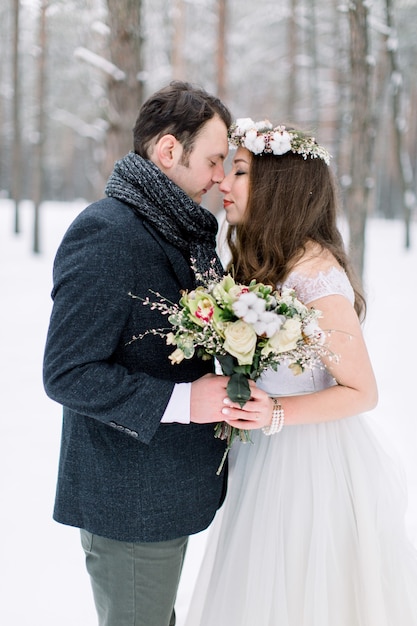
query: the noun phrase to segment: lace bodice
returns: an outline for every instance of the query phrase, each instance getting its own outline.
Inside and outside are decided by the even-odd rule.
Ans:
[[[353,305],[354,301],[354,292],[345,272],[333,266],[327,271],[320,271],[314,276],[304,274],[296,271],[292,272],[281,286],[295,289],[300,300],[307,304],[322,297],[333,295],[341,295],[347,298]],[[325,368],[308,369],[300,375],[294,375],[289,368],[282,364],[277,371],[269,370],[262,375],[256,384],[270,395],[293,395],[313,392],[336,384],[334,379]]]
[[[353,305],[354,299],[354,292],[345,272],[337,267],[333,266],[326,272],[320,271],[315,276],[311,276],[295,271],[290,274],[281,287],[289,287],[295,289],[300,300],[306,304],[324,296],[335,295],[340,295],[345,296]]]

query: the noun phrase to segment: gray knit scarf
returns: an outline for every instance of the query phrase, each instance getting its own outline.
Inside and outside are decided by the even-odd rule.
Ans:
[[[223,270],[216,252],[216,237],[218,226],[215,216],[206,209],[196,203],[179,187],[174,183],[152,162],[132,152],[117,162],[105,188],[105,194],[129,204],[135,213],[149,222],[163,238],[178,248],[188,260],[195,259],[196,270],[204,275],[209,269],[214,262],[214,269],[222,276]]]

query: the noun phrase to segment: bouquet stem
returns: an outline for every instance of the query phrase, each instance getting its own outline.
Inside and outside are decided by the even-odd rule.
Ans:
[[[227,446],[224,453],[216,474],[216,475],[220,475],[223,469],[226,459],[231,448],[233,442],[235,438],[239,438],[243,443],[251,442],[250,435],[249,431],[231,427],[228,423],[222,422],[215,425],[215,437],[227,441]]]
[[[220,475],[222,471],[228,454],[231,448],[231,446],[229,443],[226,448],[219,466],[216,472],[217,477],[218,476]]]

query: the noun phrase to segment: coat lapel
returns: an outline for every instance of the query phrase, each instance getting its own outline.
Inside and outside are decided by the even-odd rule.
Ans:
[[[148,222],[143,221],[144,226],[158,243],[164,251],[171,263],[174,272],[178,279],[179,283],[183,289],[189,289],[193,287],[195,282],[194,276],[187,260],[178,248],[177,248],[168,242],[162,237],[159,234]]]

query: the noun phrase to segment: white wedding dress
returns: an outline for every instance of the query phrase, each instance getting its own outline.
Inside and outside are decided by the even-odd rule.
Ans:
[[[278,435],[266,436],[260,431],[252,431],[252,444],[235,443],[230,453],[230,474],[228,495],[211,528],[205,553],[185,626],[417,626],[417,553],[407,539],[404,522],[406,502],[400,475],[395,464],[380,445],[364,415],[313,425],[287,426]],[[257,383],[272,396],[308,393],[336,383],[325,370],[320,368],[295,376],[283,365],[277,372],[269,371]],[[345,274],[333,267],[327,274],[320,273],[314,280],[293,272],[285,284],[296,288],[299,298],[306,303],[325,295],[342,294],[352,302],[353,292]]]

